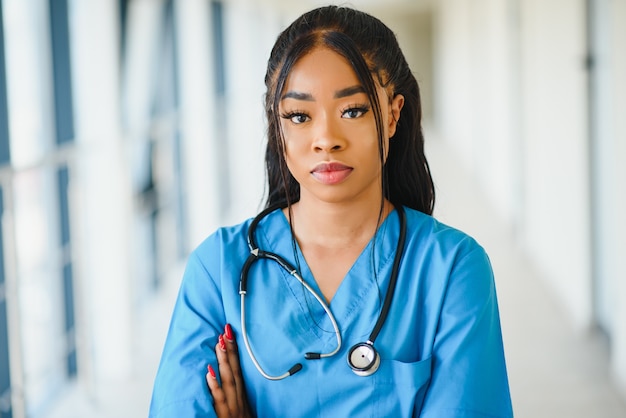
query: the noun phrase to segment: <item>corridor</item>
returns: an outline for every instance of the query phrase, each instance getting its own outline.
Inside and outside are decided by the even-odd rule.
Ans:
[[[610,381],[607,362],[607,349],[600,336],[588,330],[574,330],[554,298],[533,269],[516,248],[511,232],[502,227],[487,204],[478,187],[448,147],[437,138],[429,134],[427,151],[437,190],[436,217],[471,234],[487,249],[494,266],[515,417],[523,418],[626,418],[626,408]],[[137,320],[134,347],[134,377],[128,382],[105,385],[99,397],[91,398],[78,387],[72,388],[46,418],[134,418],[147,415],[152,383],[183,267],[172,272],[163,290],[143,308]]]

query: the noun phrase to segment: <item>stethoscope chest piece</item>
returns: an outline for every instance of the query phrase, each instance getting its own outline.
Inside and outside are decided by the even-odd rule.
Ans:
[[[370,376],[378,370],[380,363],[380,357],[377,352],[372,343],[368,341],[369,342],[362,342],[354,345],[350,350],[348,354],[348,364],[356,375],[361,376]]]

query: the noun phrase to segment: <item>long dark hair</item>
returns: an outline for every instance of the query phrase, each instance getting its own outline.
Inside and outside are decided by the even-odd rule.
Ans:
[[[268,125],[268,140],[265,159],[268,185],[267,207],[278,204],[289,205],[300,200],[300,186],[288,170],[285,159],[285,147],[278,107],[286,80],[293,66],[298,59],[316,47],[323,46],[333,50],[347,59],[366,91],[374,113],[379,140],[379,152],[383,169],[383,194],[394,206],[403,205],[428,214],[433,212],[435,197],[434,187],[428,163],[424,153],[424,141],[421,125],[422,114],[419,88],[393,33],[386,25],[371,15],[346,7],[328,6],[312,10],[299,17],[279,35],[270,55],[265,78],[266,89],[265,106]],[[404,105],[401,111],[395,134],[389,144],[389,152],[385,162],[383,145],[384,141],[381,111],[376,92],[376,81],[383,87],[393,89],[393,97],[398,94],[404,95]]]

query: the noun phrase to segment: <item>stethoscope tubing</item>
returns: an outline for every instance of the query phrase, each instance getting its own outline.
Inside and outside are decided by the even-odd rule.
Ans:
[[[319,359],[333,356],[341,349],[342,343],[341,333],[335,318],[328,306],[314,290],[310,285],[305,282],[298,272],[297,269],[282,257],[274,253],[263,251],[258,248],[254,239],[254,232],[259,221],[269,213],[281,207],[282,206],[275,206],[266,209],[255,218],[249,227],[248,242],[250,253],[242,269],[239,289],[241,309],[241,327],[243,340],[249,355],[255,366],[262,376],[270,380],[281,380],[296,373],[302,369],[301,363],[297,363],[286,372],[277,376],[270,375],[264,371],[253,352],[248,336],[245,320],[245,297],[247,293],[247,282],[249,269],[254,262],[262,258],[274,260],[286,271],[298,281],[317,301],[321,305],[331,322],[337,341],[337,346],[333,351],[326,353],[305,353],[305,359]]]
[[[246,315],[245,297],[247,293],[247,285],[248,273],[253,263],[262,258],[273,260],[298,281],[317,301],[321,305],[332,324],[337,340],[337,347],[329,353],[305,353],[305,359],[309,360],[330,357],[338,353],[342,345],[342,337],[335,318],[328,306],[311,286],[305,282],[296,269],[287,261],[277,254],[260,250],[256,244],[254,234],[258,223],[269,213],[285,205],[275,205],[267,208],[254,218],[248,229],[248,244],[250,253],[244,264],[241,272],[239,289],[241,309],[241,327],[244,344],[253,363],[262,376],[269,380],[281,380],[294,374],[302,369],[302,363],[297,363],[286,372],[276,376],[270,375],[264,371],[253,352],[249,339],[245,321]],[[404,250],[406,234],[406,221],[403,208],[398,205],[397,210],[400,223],[400,234],[389,284],[381,312],[369,338],[366,343],[357,343],[350,351],[347,362],[356,374],[362,376],[368,376],[376,371],[380,362],[380,358],[374,346],[374,342],[383,326],[388,314],[395,291],[399,267]],[[359,367],[353,364],[350,358],[351,353],[358,347],[366,346],[371,352],[373,356],[373,362],[365,367]]]
[[[406,220],[404,210],[399,204],[397,210],[400,226],[400,233],[391,273],[388,287],[379,317],[368,339],[368,342],[372,347],[387,318],[395,291],[398,276],[399,268],[404,251],[406,236]]]

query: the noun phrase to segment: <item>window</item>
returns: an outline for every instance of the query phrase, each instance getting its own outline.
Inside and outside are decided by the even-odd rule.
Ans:
[[[73,278],[70,232],[70,208],[68,196],[68,182],[71,177],[70,158],[74,136],[69,46],[68,7],[66,0],[35,0],[28,2],[17,0],[2,0],[3,60],[0,93],[0,127],[0,174],[3,212],[11,214],[11,232],[0,237],[11,237],[11,242],[0,242],[1,248],[12,248],[11,291],[5,304],[0,303],[0,334],[6,332],[7,337],[2,339],[12,349],[8,354],[20,351],[19,357],[7,355],[12,381],[0,375],[0,410],[6,403],[6,387],[13,385],[13,414],[35,415],[55,396],[66,381],[77,373],[74,321]],[[9,305],[7,327],[2,326],[2,308]],[[2,288],[8,276],[1,270]],[[0,362],[3,361],[4,348],[0,347]]]

